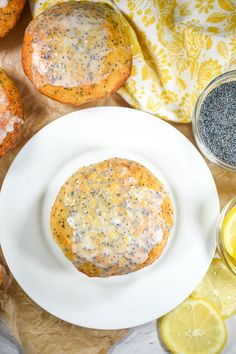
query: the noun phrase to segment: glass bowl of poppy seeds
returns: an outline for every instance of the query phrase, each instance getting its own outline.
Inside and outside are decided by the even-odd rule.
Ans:
[[[199,96],[194,109],[193,118],[193,131],[196,142],[201,151],[207,159],[224,168],[236,172],[236,70],[229,71],[217,77],[210,82]]]

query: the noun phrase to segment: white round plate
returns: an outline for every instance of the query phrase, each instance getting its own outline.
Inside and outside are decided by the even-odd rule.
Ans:
[[[219,203],[216,188],[210,172],[202,157],[194,147],[185,137],[169,124],[144,112],[126,108],[112,107],[102,107],[77,111],[57,120],[40,130],[22,149],[11,166],[3,183],[0,200],[0,233],[2,249],[13,275],[28,295],[45,310],[66,321],[83,326],[98,329],[115,329],[136,326],[162,316],[183,301],[199,283],[207,270],[215,251],[215,226],[219,211]],[[81,167],[110,157],[122,157],[133,159],[147,167],[162,180],[169,190],[175,206],[175,226],[163,255],[150,266],[131,274],[103,279],[99,278],[90,278],[77,271],[72,264],[66,259],[49,234],[49,211],[59,187],[70,174]]]

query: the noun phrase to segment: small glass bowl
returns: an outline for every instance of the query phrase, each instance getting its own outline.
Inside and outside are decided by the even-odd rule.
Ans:
[[[224,245],[222,238],[222,227],[224,219],[228,213],[236,204],[236,196],[235,196],[225,205],[221,212],[217,226],[217,245],[218,251],[228,268],[236,275],[236,263],[228,253],[225,248]]]
[[[193,116],[193,125],[192,123],[194,137],[197,144],[199,148],[202,153],[207,159],[220,166],[228,170],[232,171],[236,171],[236,166],[230,165],[218,158],[211,151],[206,145],[204,141],[201,136],[199,129],[199,122],[201,106],[206,97],[213,89],[222,84],[228,82],[232,81],[236,81],[236,70],[232,70],[224,73],[218,76],[211,81],[200,94],[195,105]]]

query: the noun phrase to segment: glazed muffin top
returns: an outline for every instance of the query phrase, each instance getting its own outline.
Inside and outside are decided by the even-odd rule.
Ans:
[[[113,158],[108,160],[80,169],[67,181],[60,191],[51,212],[51,222],[52,232],[57,242],[78,269],[86,272],[82,265],[89,262],[99,269],[99,276],[107,276],[132,272],[144,266],[152,250],[159,245],[164,248],[162,241],[167,239],[173,225],[173,207],[167,191],[159,180],[147,169],[138,163],[129,160]],[[160,253],[158,249],[152,260],[155,260]]]
[[[119,15],[109,5],[98,3],[70,1],[53,6],[46,11],[40,14],[31,22],[26,31],[26,38],[32,36],[32,63],[31,68],[32,80],[37,88],[39,89],[46,85],[51,85],[59,87],[70,88],[96,84],[108,77],[111,72],[122,68],[130,56],[130,49],[129,42],[120,23]],[[118,48],[122,48],[122,55],[115,60],[111,60],[111,56]],[[123,54],[127,51],[126,55]]]

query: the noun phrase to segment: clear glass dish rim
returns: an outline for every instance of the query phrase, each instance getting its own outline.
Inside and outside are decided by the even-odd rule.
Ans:
[[[214,78],[202,91],[199,95],[195,105],[193,113],[192,126],[193,134],[196,142],[200,150],[205,157],[210,161],[217,165],[222,167],[227,170],[236,172],[236,164],[235,166],[228,164],[215,156],[208,148],[201,137],[199,130],[199,123],[200,111],[203,100],[206,98],[207,94],[220,84],[231,81],[236,81],[236,70],[232,70],[224,73]]]
[[[236,275],[236,267],[230,259],[230,258],[227,254],[223,245],[222,238],[222,227],[224,219],[227,213],[235,206],[236,206],[236,196],[235,196],[229,200],[223,208],[220,214],[216,229],[217,247],[218,251],[227,266],[234,275]]]

